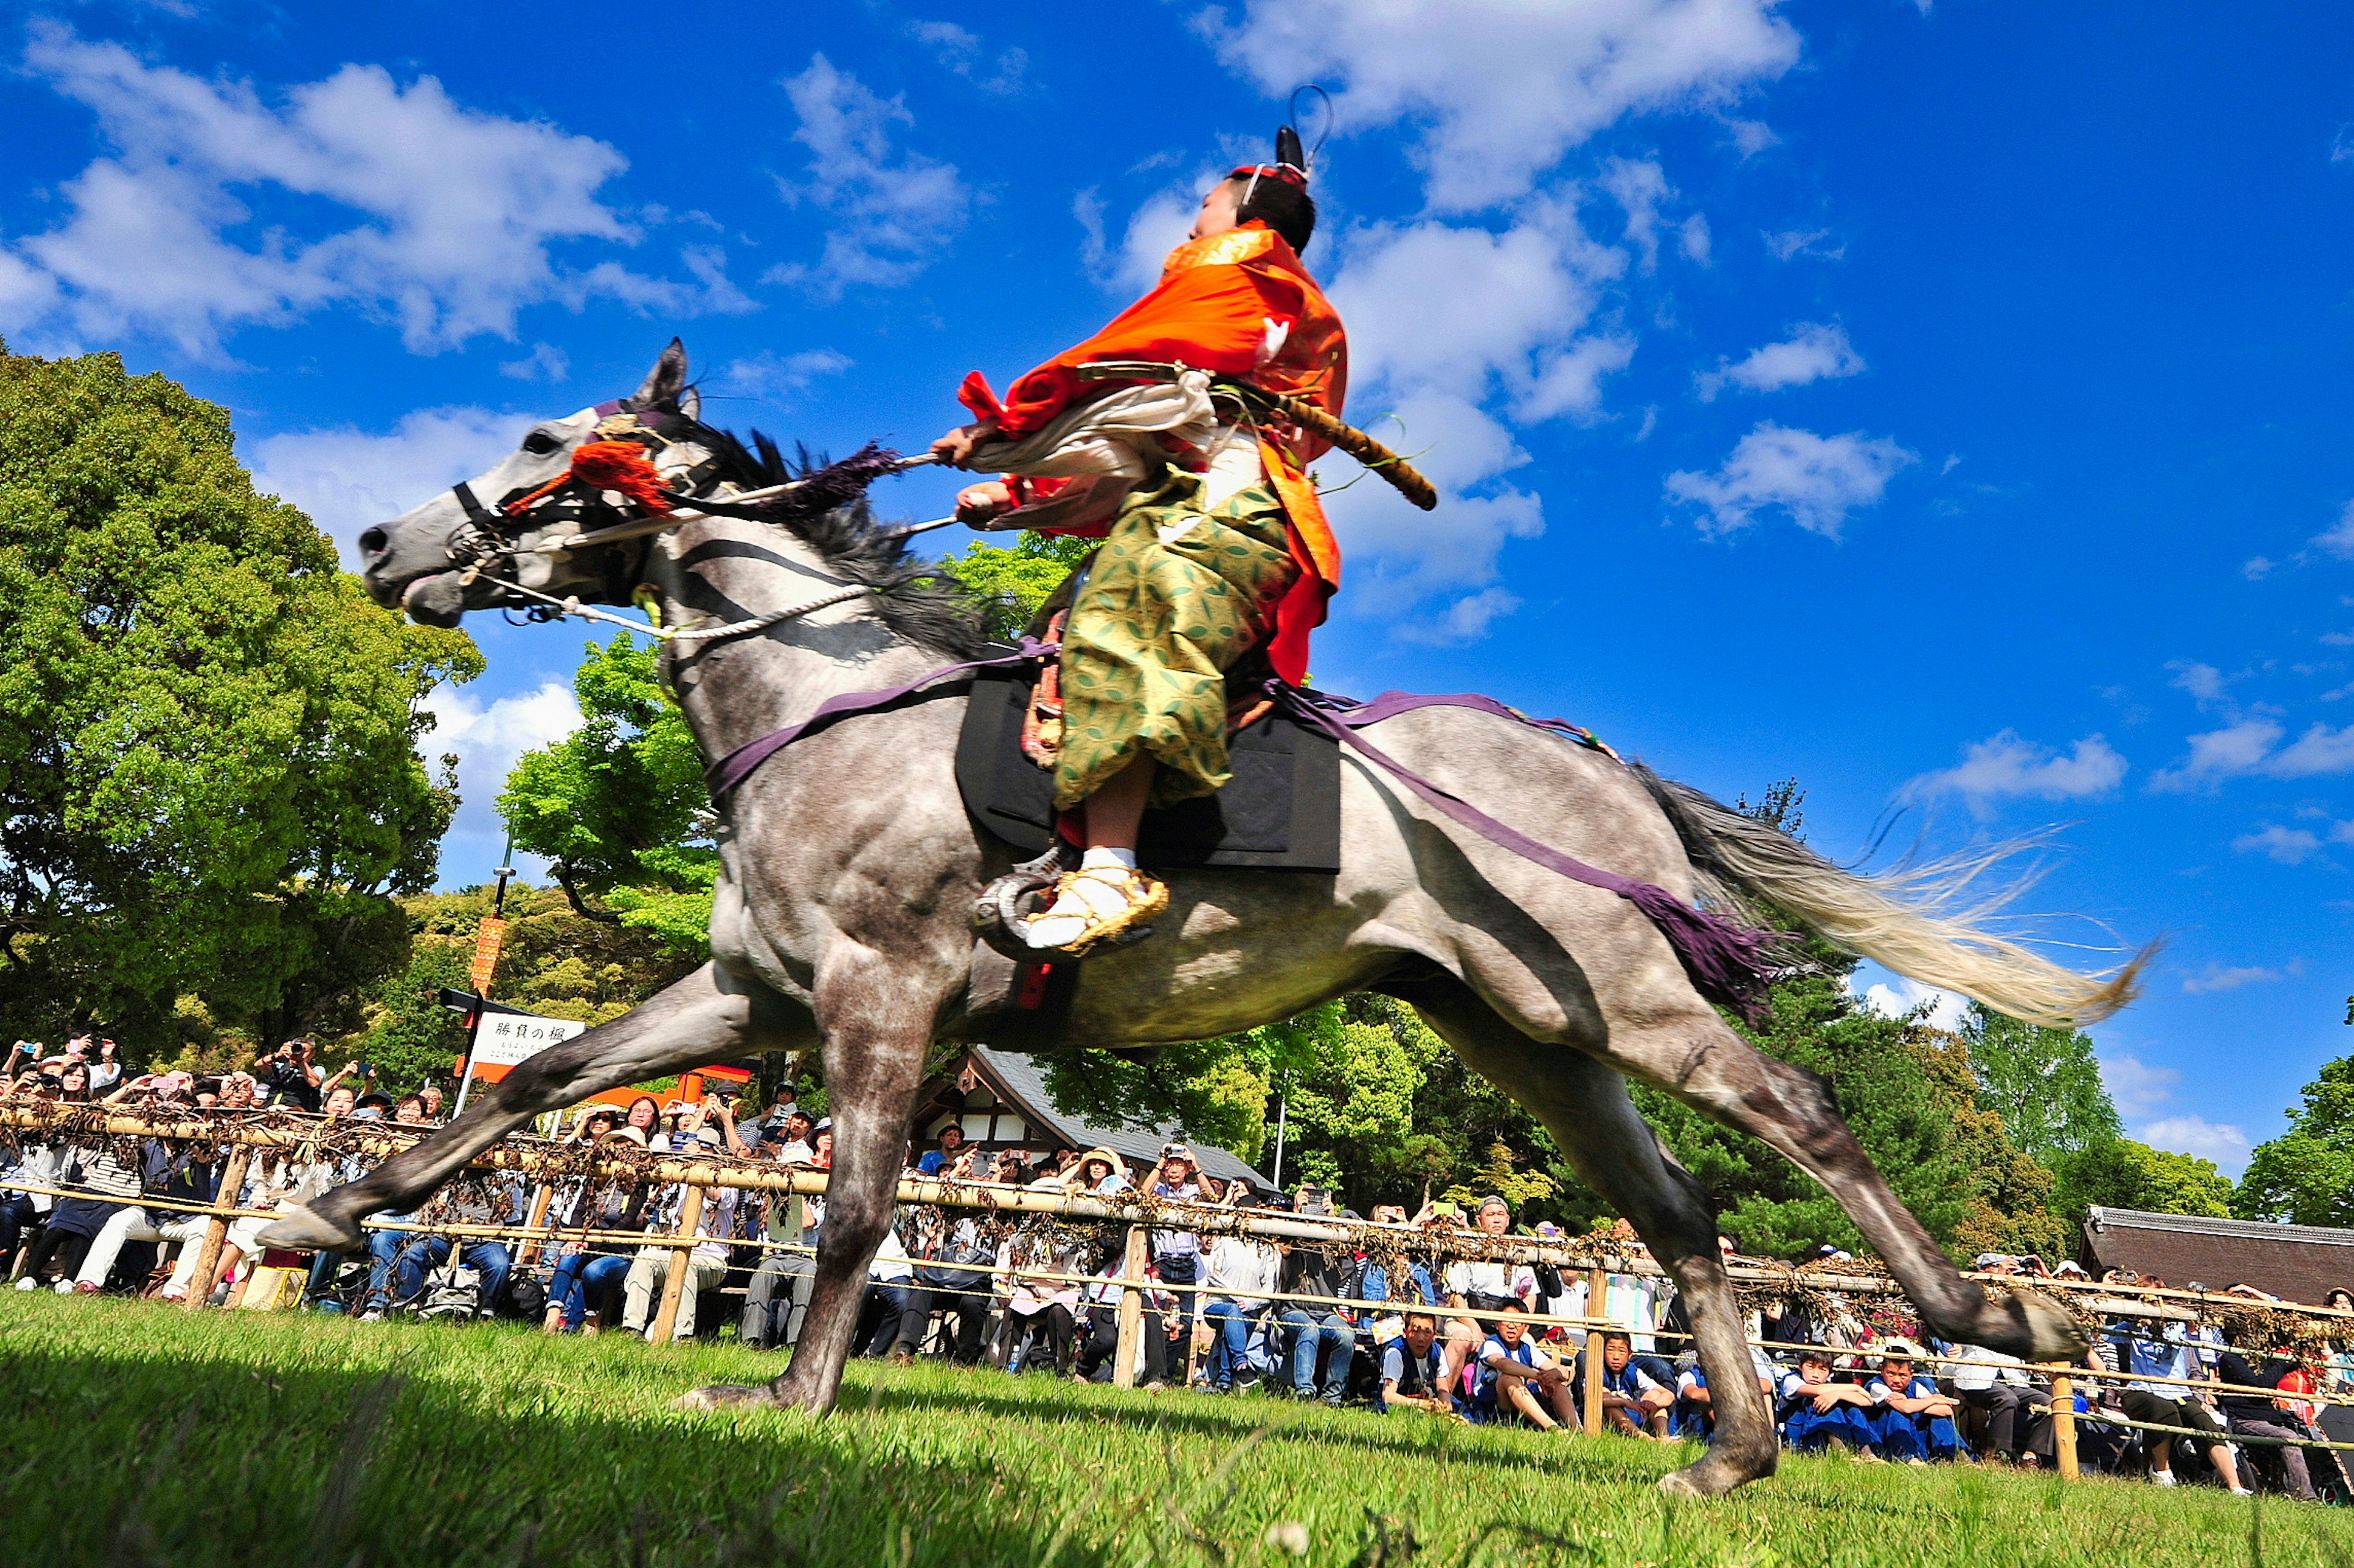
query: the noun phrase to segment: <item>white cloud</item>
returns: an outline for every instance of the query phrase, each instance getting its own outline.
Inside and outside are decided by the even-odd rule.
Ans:
[[[1658,234],[1661,207],[1677,194],[1669,184],[1661,165],[1655,160],[1630,160],[1612,157],[1604,164],[1599,184],[1621,207],[1625,214],[1624,241],[1638,254],[1642,270],[1648,273],[1656,266],[1659,246]]]
[[[2343,509],[2337,522],[2328,529],[2311,539],[2313,544],[2334,555],[2354,559],[2354,501],[2349,501]]]
[[[2281,725],[2269,717],[2248,717],[2220,729],[2189,736],[2190,753],[2182,764],[2152,776],[2152,789],[2182,791],[2212,787],[2228,778],[2250,776],[2291,779],[2354,772],[2354,725],[2337,729],[2317,722],[2289,745],[2273,749],[2285,732]]]
[[[2147,1117],[2172,1097],[2172,1087],[2183,1076],[2179,1069],[2146,1064],[2131,1054],[2102,1054],[2098,1056],[2105,1084],[2121,1117],[2130,1120]]]
[[[461,805],[452,826],[451,836],[470,840],[485,851],[502,842],[504,830],[494,802],[522,753],[561,740],[578,727],[583,717],[568,683],[549,678],[535,690],[482,704],[470,693],[443,684],[428,694],[422,705],[435,715],[436,726],[418,741],[419,752],[430,759],[448,752],[457,755]]]
[[[1710,265],[1712,253],[1712,237],[1705,214],[1694,213],[1685,219],[1680,229],[1680,249],[1686,258],[1702,266]]]
[[[717,391],[787,402],[808,388],[821,377],[841,373],[855,363],[848,356],[827,347],[780,355],[766,351],[732,361],[722,368],[714,384]]]
[[[762,281],[803,286],[822,299],[836,299],[851,285],[889,287],[907,283],[922,270],[963,225],[972,200],[956,167],[892,145],[894,127],[915,123],[901,97],[883,99],[819,53],[805,71],[781,83],[801,123],[793,137],[811,152],[806,181],[779,183],[788,203],[811,207],[835,217],[816,264],[787,263],[769,269]]]
[[[1595,416],[1606,376],[1630,362],[1634,338],[1597,319],[1604,287],[1627,271],[1627,252],[1592,240],[1566,202],[1532,203],[1520,221],[1501,230],[1431,221],[1363,227],[1344,237],[1331,294],[1351,328],[1352,416],[1415,460],[1443,493],[1447,525],[1440,531],[1372,475],[1331,498],[1330,509],[1352,555],[1364,561],[1351,593],[1373,613],[1400,614],[1413,599],[1437,590],[1484,588],[1493,581],[1503,545],[1543,531],[1542,501],[1503,481],[1528,459],[1493,404],[1519,421]],[[1500,601],[1473,595],[1448,607],[1425,635],[1465,640],[1483,634]],[[1329,478],[1345,478],[1355,465],[1337,458],[1325,461]]]
[[[502,375],[521,380],[559,382],[568,378],[570,364],[568,356],[563,350],[545,342],[534,343],[531,352],[521,359],[501,363],[499,369]]]
[[[2077,741],[2066,755],[2028,741],[2008,728],[1993,736],[1967,746],[1964,761],[1956,768],[1920,776],[1904,786],[1899,797],[1913,801],[1949,793],[1962,795],[1977,806],[2005,798],[2068,799],[2096,795],[2114,789],[2126,774],[2128,763],[2097,734]]]
[[[2252,581],[2262,581],[2274,569],[2276,563],[2265,556],[2259,555],[2249,559],[2242,567],[2243,577]]]
[[[950,21],[914,21],[907,26],[907,36],[929,48],[938,63],[987,92],[997,94],[1013,94],[1022,89],[1028,61],[1027,52],[1017,47],[990,53],[979,36]]]
[[[1829,260],[1843,260],[1845,244],[1831,245],[1832,231],[1828,229],[1810,230],[1761,231],[1761,237],[1769,253],[1776,260],[1786,261],[1801,255]]]
[[[709,250],[689,265],[695,286],[642,276],[610,260],[578,273],[560,267],[551,250],[560,240],[635,244],[639,235],[594,194],[627,165],[612,146],[547,125],[473,111],[459,104],[429,76],[403,88],[382,68],[349,64],[326,79],[285,90],[275,105],[246,83],[209,82],[45,22],[35,24],[24,58],[27,73],[94,111],[115,155],[96,159],[60,188],[67,215],[56,228],[18,239],[0,278],[0,328],[69,330],[97,338],[153,334],[196,355],[217,355],[223,335],[242,323],[287,322],[323,306],[348,305],[397,323],[410,350],[436,352],[484,334],[513,338],[518,311],[534,303],[608,296],[671,313],[746,307]],[[327,233],[295,238],[275,217],[289,197],[334,208]]]
[[[1723,122],[1742,157],[1745,159],[1781,143],[1782,138],[1762,121],[1727,118]]]
[[[2277,981],[2281,977],[2281,971],[2263,967],[2232,967],[2211,962],[2200,971],[2185,977],[2182,988],[2186,993],[2200,994],[2232,991],[2247,985]]]
[[[1703,535],[1719,537],[1755,524],[1760,512],[1778,506],[1801,528],[1836,539],[1850,512],[1878,504],[1892,476],[1919,459],[1891,438],[1871,438],[1859,431],[1828,437],[1763,421],[1739,442],[1721,470],[1713,475],[1681,470],[1668,476],[1664,486],[1670,500],[1702,506],[1707,514],[1698,524]]]
[[[1494,620],[1515,611],[1523,601],[1501,587],[1492,587],[1455,600],[1432,622],[1402,624],[1395,634],[1400,640],[1418,644],[1439,646],[1467,643],[1486,637]]]
[[[365,527],[399,516],[457,482],[482,474],[505,457],[536,420],[532,417],[465,407],[414,410],[402,418],[390,434],[374,435],[348,427],[270,436],[252,444],[249,464],[257,489],[280,495],[303,510],[338,542],[346,563],[357,567],[352,541]]]
[[[2214,1161],[2228,1175],[2236,1177],[2244,1167],[2251,1151],[2251,1142],[2243,1129],[2237,1125],[2211,1123],[2199,1115],[2180,1115],[2148,1123],[2133,1133],[2137,1139],[2153,1147]]]
[[[2170,662],[2165,667],[2175,673],[2169,683],[2191,695],[2202,707],[2222,701],[2231,680],[2237,677],[2225,677],[2216,667],[2200,662],[2179,660]]]
[[[1861,1001],[1870,1010],[1889,1018],[1907,1018],[1922,1009],[1922,1021],[1931,1027],[1951,1032],[1958,1029],[1967,1017],[1970,999],[1957,993],[1929,986],[1903,976],[1893,974],[1888,981],[1870,984],[1861,994]]]
[[[1437,211],[1469,211],[1518,197],[1572,148],[1630,111],[1728,106],[1751,86],[1787,72],[1799,58],[1799,36],[1767,0],[1596,0],[1575,5],[1531,5],[1512,0],[1396,0],[1373,7],[1346,0],[1244,0],[1239,17],[1217,7],[1204,14],[1198,24],[1226,62],[1277,96],[1303,81],[1334,82],[1337,122],[1360,131],[1406,119],[1427,128],[1414,154],[1426,172],[1428,203]]]
[[[1797,326],[1790,340],[1759,346],[1737,364],[1721,360],[1716,371],[1701,373],[1696,378],[1702,399],[1712,400],[1727,386],[1755,392],[1770,392],[1822,379],[1850,376],[1868,368],[1840,325],[1807,323]]]
[[[2300,864],[2320,850],[2322,841],[2311,832],[2266,823],[2257,830],[2233,839],[2232,848],[2242,853],[2261,853],[2278,863],[2289,865]]]

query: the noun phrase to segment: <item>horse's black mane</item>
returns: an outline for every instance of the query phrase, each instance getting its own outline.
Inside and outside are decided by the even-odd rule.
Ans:
[[[897,454],[872,445],[837,464],[798,446],[790,458],[764,431],[751,430],[749,445],[732,433],[665,408],[663,437],[705,447],[719,464],[719,479],[750,489],[817,479],[799,493],[758,505],[763,520],[785,527],[821,556],[832,570],[873,590],[879,616],[893,631],[928,648],[960,660],[980,657],[991,646],[973,596],[949,567],[916,556],[894,529],[876,521],[864,486],[896,465]]]

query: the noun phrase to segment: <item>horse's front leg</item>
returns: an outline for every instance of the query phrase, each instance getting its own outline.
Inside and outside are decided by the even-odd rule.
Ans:
[[[374,1213],[408,1211],[479,1154],[536,1115],[571,1105],[607,1089],[668,1074],[684,1065],[806,1044],[815,1031],[808,1010],[708,963],[623,1016],[528,1059],[491,1089],[461,1118],[384,1163],[365,1179],[335,1188],[268,1228],[262,1237],[270,1245],[298,1249],[350,1249],[361,1244],[360,1220]]]
[[[835,1144],[811,1303],[788,1370],[763,1389],[725,1385],[697,1390],[679,1401],[687,1409],[748,1404],[801,1407],[821,1414],[832,1408],[851,1348],[874,1255],[893,1222],[898,1181],[904,1170],[913,1103],[946,997],[912,980],[921,962],[896,963],[864,950],[843,963],[828,965],[817,987],[819,1018],[824,1033],[823,1056]]]

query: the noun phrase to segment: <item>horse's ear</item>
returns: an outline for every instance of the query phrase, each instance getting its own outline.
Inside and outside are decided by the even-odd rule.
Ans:
[[[687,388],[687,355],[681,340],[674,337],[664,350],[631,400],[638,408],[675,406]],[[683,408],[682,411],[693,416],[693,411]]]

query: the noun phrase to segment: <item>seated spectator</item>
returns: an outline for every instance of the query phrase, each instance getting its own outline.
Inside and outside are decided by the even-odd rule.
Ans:
[[[2232,1434],[2283,1439],[2287,1445],[2323,1440],[2289,1398],[2232,1393],[2217,1394],[2216,1403]],[[2299,1365],[2292,1355],[2277,1351],[2259,1368],[2236,1350],[2227,1350],[2218,1358],[2218,1381],[2228,1385],[2279,1389]],[[2287,1492],[2301,1501],[2320,1502],[2306,1450],[2295,1445],[2249,1452],[2245,1457],[2251,1463],[2261,1463],[2260,1454],[2276,1455]],[[2326,1448],[2314,1450],[2312,1460],[2336,1468],[2335,1456]]]
[[[2032,1464],[2039,1433],[2043,1439],[2041,1451],[2050,1453],[2049,1414],[2039,1414],[2033,1407],[2041,1403],[2021,1360],[1973,1344],[1947,1345],[1946,1353],[1957,1363],[1948,1368],[1956,1396],[1966,1407],[1979,1414],[1984,1425],[1984,1441],[1978,1446],[1985,1457],[2009,1462]]]
[[[1398,1336],[1385,1340],[1380,1349],[1379,1383],[1372,1405],[1376,1414],[1386,1414],[1393,1408],[1416,1410],[1437,1415],[1454,1414],[1453,1404],[1441,1379],[1444,1357],[1437,1340],[1438,1323],[1434,1314],[1417,1311],[1406,1313]]]
[[[416,1092],[423,1110],[425,1121],[435,1126],[442,1125],[443,1119],[444,1092],[437,1083],[428,1082],[420,1086]]]
[[[2147,1319],[2120,1319],[2113,1323],[2107,1335],[2117,1347],[2125,1372],[2137,1379],[2127,1383],[2119,1402],[2126,1418],[2135,1421],[2192,1429],[2211,1438],[2205,1451],[2220,1479],[2236,1495],[2252,1495],[2241,1483],[2224,1425],[2182,1385],[2193,1377],[2194,1353],[2180,1322],[2168,1322],[2162,1330],[2153,1329]],[[2150,1481],[2162,1486],[2176,1485],[2172,1463],[2175,1433],[2145,1433]],[[2145,1382],[2144,1378],[2179,1379],[2183,1382]]]
[[[1288,1333],[1292,1395],[1299,1399],[1320,1398],[1325,1404],[1337,1409],[1344,1402],[1355,1357],[1355,1324],[1349,1308],[1336,1305],[1284,1302],[1277,1316]],[[1312,1244],[1296,1243],[1280,1245],[1279,1290],[1288,1296],[1341,1297],[1342,1278],[1328,1248]]]
[[[504,1240],[468,1235],[448,1237],[414,1233],[397,1256],[394,1272],[398,1300],[414,1303],[425,1296],[429,1273],[448,1264],[454,1253],[461,1266],[477,1272],[474,1316],[480,1319],[493,1319],[513,1266],[513,1253]],[[419,1213],[422,1221],[475,1227],[514,1227],[523,1224],[525,1196],[519,1179],[485,1172],[479,1181],[462,1181],[440,1191]]]
[[[815,1264],[813,1250],[820,1244],[824,1213],[822,1194],[768,1193],[757,1221],[758,1234],[769,1244],[749,1279],[738,1334],[742,1341],[762,1350],[796,1345],[813,1285]],[[769,1145],[779,1164],[808,1164],[814,1157],[807,1144],[795,1138],[784,1143]],[[797,1109],[788,1116],[788,1124],[807,1124],[810,1118]]]
[[[1601,1370],[1598,1400],[1606,1429],[1630,1436],[1666,1438],[1670,1432],[1670,1411],[1676,1393],[1634,1357],[1631,1334],[1618,1329],[1601,1330]],[[1590,1372],[1590,1356],[1581,1358],[1580,1380]],[[1576,1416],[1564,1412],[1564,1418],[1575,1421]]]
[[[700,1292],[717,1286],[725,1279],[739,1192],[731,1187],[706,1190],[694,1234],[696,1242],[689,1251],[672,1335],[673,1341],[691,1340],[695,1335]],[[656,1292],[666,1289],[672,1270],[673,1247],[660,1241],[641,1246],[623,1277],[625,1331],[652,1338]],[[650,1236],[673,1237],[680,1234],[688,1188],[681,1184],[672,1186],[650,1207],[656,1217],[646,1228]]]
[[[1528,1318],[1524,1308],[1515,1299],[1502,1308],[1495,1320],[1495,1330],[1482,1344],[1476,1362],[1468,1373],[1471,1386],[1466,1414],[1476,1424],[1488,1424],[1520,1417],[1546,1431],[1577,1426],[1575,1396],[1567,1372],[1527,1337]]]
[[[1000,1248],[995,1261],[1002,1273],[1004,1305],[994,1362],[1013,1372],[1039,1364],[1037,1340],[1044,1336],[1055,1370],[1065,1373],[1071,1368],[1078,1293],[1078,1284],[1066,1278],[1033,1277],[1020,1270],[1032,1267],[1057,1277],[1073,1271],[1074,1258],[1068,1250],[1058,1250],[1044,1234],[1027,1228],[1016,1231]]]
[[[1798,1453],[1819,1453],[1836,1441],[1861,1458],[1878,1462],[1872,1395],[1855,1383],[1832,1382],[1829,1360],[1822,1351],[1811,1349],[1801,1353],[1797,1370],[1785,1374],[1780,1383],[1781,1421],[1788,1446]]]
[[[397,1266],[401,1253],[414,1232],[372,1227],[365,1231],[370,1260],[369,1278],[358,1321],[380,1322],[392,1304]],[[393,1106],[394,1125],[421,1130],[427,1126],[422,1099],[412,1094],[400,1097]],[[415,1218],[415,1211],[384,1213],[376,1217],[388,1222],[407,1222]]]
[[[917,1245],[913,1284],[917,1295],[903,1324],[898,1349],[911,1355],[918,1351],[933,1313],[955,1319],[948,1357],[955,1365],[970,1366],[978,1361],[988,1319],[994,1255],[982,1235],[980,1218],[970,1212],[957,1213],[938,1207],[917,1210],[911,1224]]]
[[[1073,1373],[1080,1381],[1112,1382],[1119,1337],[1119,1302],[1127,1293],[1120,1282],[1126,1279],[1129,1262],[1124,1250],[1108,1259],[1097,1279],[1085,1288],[1089,1320],[1081,1340]],[[1171,1370],[1171,1325],[1177,1297],[1158,1287],[1148,1267],[1140,1298],[1140,1367],[1137,1368],[1146,1392],[1160,1392],[1169,1381]]]
[[[1670,1430],[1674,1436],[1712,1441],[1714,1427],[1713,1402],[1705,1370],[1693,1356],[1690,1364],[1681,1366],[1676,1374],[1677,1403],[1671,1413]],[[1760,1347],[1750,1347],[1751,1366],[1770,1410],[1776,1397],[1776,1386],[1781,1371]]]
[[[1207,1252],[1204,1277],[1205,1313],[1215,1331],[1206,1372],[1211,1388],[1219,1393],[1231,1392],[1238,1383],[1249,1387],[1272,1364],[1252,1351],[1255,1326],[1269,1309],[1266,1296],[1278,1287],[1282,1262],[1272,1247],[1256,1238],[1241,1234],[1220,1235]]]
[[[1883,1342],[1879,1372],[1863,1385],[1878,1405],[1874,1422],[1880,1453],[1887,1458],[1920,1466],[1932,1460],[1951,1461],[1958,1456],[1961,1445],[1955,1421],[1957,1401],[1941,1392],[1934,1380],[1915,1373],[1915,1361],[1920,1352],[1907,1341],[1893,1340]]]
[[[912,1361],[912,1351],[902,1351],[902,1338],[911,1330],[920,1340],[923,1324],[916,1315],[916,1303],[922,1293],[915,1288],[908,1255],[899,1236],[896,1215],[892,1226],[886,1230],[868,1267],[868,1287],[861,1307],[861,1319],[854,1343],[864,1342],[866,1355],[874,1359],[896,1357],[903,1361]]]

